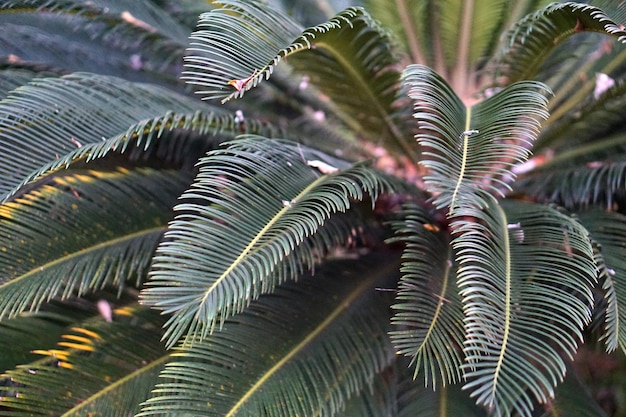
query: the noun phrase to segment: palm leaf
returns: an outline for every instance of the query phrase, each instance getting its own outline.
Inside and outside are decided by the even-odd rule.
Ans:
[[[468,417],[486,417],[485,411],[472,402],[470,398],[462,392],[459,386],[455,385],[451,385],[439,388],[435,391],[414,383],[414,381],[406,380],[400,387],[398,402],[398,417],[455,417],[459,416]]]
[[[565,381],[556,388],[555,399],[547,408],[549,409],[540,417],[557,417],[573,415],[580,417],[607,417],[605,412],[588,391],[588,389],[576,374],[573,369],[569,368]]]
[[[252,136],[230,143],[228,147],[211,152],[200,163],[200,172],[191,188],[181,196],[182,201],[174,210],[179,211],[156,254],[148,287],[142,294],[145,303],[173,314],[166,335],[172,345],[190,325],[202,339],[211,331],[216,323],[231,315],[241,312],[255,298],[272,290],[275,285],[296,277],[303,268],[311,268],[318,259],[332,247],[354,235],[350,218],[346,216],[336,224],[327,220],[334,214],[351,208],[351,200],[363,200],[368,193],[374,201],[380,192],[389,187],[381,175],[362,165],[353,166],[299,145]]]
[[[397,376],[393,364],[392,365],[378,373],[369,384],[361,389],[356,395],[352,395],[346,402],[344,407],[341,411],[334,414],[337,417],[397,417],[398,388]]]
[[[602,155],[611,156],[618,148],[622,153],[625,147],[623,143],[611,141],[617,129],[621,127],[623,114],[626,107],[626,82],[622,79],[612,80],[615,84],[597,96],[593,90],[589,89],[582,99],[576,100],[577,106],[573,108],[569,108],[564,112],[560,105],[555,108],[556,113],[551,116],[538,141],[535,148],[536,152],[547,151],[562,153],[569,153],[570,150],[575,149],[579,156],[587,156],[587,160],[600,159]],[[597,80],[594,76],[592,86],[597,84]],[[582,87],[577,84],[579,94]]]
[[[71,71],[85,71],[113,75],[133,80],[158,80],[163,83],[180,86],[177,77],[181,67],[188,31],[161,10],[145,0],[126,2],[115,0],[88,2],[73,0],[23,0],[0,2],[0,51],[3,56],[12,56],[14,61],[44,63]]]
[[[406,154],[415,156],[415,150],[404,138],[405,117],[394,105],[398,97],[399,73],[395,68],[396,60],[387,34],[360,8],[347,9],[323,24],[305,30],[292,19],[268,6],[257,2],[221,1],[222,7],[202,15],[199,24],[201,29],[192,35],[191,54],[187,56],[183,77],[187,82],[201,87],[200,93],[206,98],[227,100],[239,97],[270,76],[279,62],[289,57],[290,64],[303,73],[336,105],[335,113],[345,123],[363,137],[395,146]]]
[[[604,262],[603,275],[603,288],[605,292],[606,307],[605,320],[605,328],[603,335],[606,345],[607,351],[613,351],[619,347],[626,353],[626,323],[619,319],[626,317],[626,263],[623,255],[624,251],[624,243],[626,236],[626,216],[618,213],[598,210],[590,210],[579,214],[580,219],[591,235],[600,245],[600,253]]]
[[[452,216],[461,205],[470,204],[480,207],[487,205],[492,195],[502,195],[507,190],[514,175],[511,170],[512,165],[527,160],[532,144],[539,132],[540,122],[548,116],[546,109],[546,98],[547,88],[541,84],[532,82],[521,82],[510,86],[499,93],[472,107],[466,107],[441,77],[427,67],[412,64],[405,70],[404,81],[415,104],[415,113],[420,129],[416,139],[424,147],[422,165],[429,170],[424,179],[428,189],[435,196],[434,203],[438,208],[447,207]]]
[[[113,171],[96,170],[72,171],[53,177],[51,181],[0,206],[0,261],[3,266],[0,277],[0,317],[13,316],[25,310],[35,310],[44,302],[58,296],[66,298],[76,293],[81,294],[112,284],[120,288],[142,281],[154,250],[162,235],[176,199],[192,179],[186,174],[169,170],[157,171],[145,168],[133,171],[122,168]]]
[[[618,194],[624,187],[625,179],[626,161],[590,161],[586,164],[575,165],[577,159],[587,158],[578,152],[567,155],[561,155],[520,179],[516,185],[515,191],[525,194],[538,201],[555,203],[571,209],[593,205],[603,205],[610,210],[614,205]]]
[[[86,144],[51,162],[47,163],[27,176],[11,191],[6,194],[7,199],[27,184],[47,176],[52,176],[71,166],[83,166],[88,169],[90,162],[113,155],[125,154],[129,164],[137,165],[150,165],[150,161],[157,160],[164,166],[178,167],[188,171],[195,165],[198,159],[208,151],[215,148],[219,143],[243,133],[260,134],[271,137],[277,134],[274,126],[251,119],[238,120],[237,116],[220,112],[206,112],[197,111],[193,113],[181,113],[167,112],[165,115],[141,121],[132,125],[125,131],[99,142]]]
[[[113,323],[90,320],[62,336],[57,348],[37,351],[46,358],[19,367],[6,373],[16,385],[3,393],[0,403],[13,411],[1,412],[3,416],[47,416],[52,415],[75,416],[104,415],[112,417],[125,417],[139,411],[139,406],[149,395],[164,364],[169,358],[159,341],[161,320],[156,313],[131,307],[126,307],[115,310]]]
[[[416,206],[407,207],[401,215],[403,220],[395,223],[394,228],[398,237],[393,240],[404,241],[406,245],[403,256],[404,262],[401,270],[403,274],[399,287],[399,291],[394,306],[395,314],[391,321],[395,330],[390,335],[397,352],[411,357],[415,370],[415,377],[421,372],[426,386],[437,387],[439,379],[443,385],[461,381],[460,369],[463,362],[462,346],[464,338],[463,321],[463,312],[457,288],[453,266],[454,256],[451,249],[447,231],[441,229],[429,219],[424,210]]]
[[[12,342],[3,345],[3,352],[0,358],[0,373],[17,366],[35,360],[36,355],[30,352],[35,349],[51,348],[70,324],[74,323],[81,315],[86,316],[83,312],[72,311],[73,317],[54,311],[45,311],[38,314],[23,314],[13,319],[0,322],[0,340]]]
[[[191,113],[208,108],[197,101],[159,87],[142,84],[135,84],[111,77],[86,74],[76,74],[58,78],[37,79],[25,86],[13,91],[10,97],[0,102],[0,146],[4,150],[0,155],[0,192],[4,197],[26,177],[45,164],[52,162],[86,144],[100,142],[105,138],[126,132],[129,126],[135,126],[138,121],[164,115],[174,108],[181,113]]]
[[[597,32],[612,36],[622,43],[626,42],[626,32],[601,10],[588,4],[571,2],[552,3],[520,20],[508,34],[502,49],[496,58],[497,75],[505,78],[509,84],[520,80],[534,79],[547,55],[558,45],[570,36],[582,32]]]
[[[564,378],[565,366],[562,355],[572,358],[582,337],[582,329],[591,320],[592,293],[597,273],[591,244],[584,228],[574,220],[556,210],[540,205],[510,201],[498,206],[495,201],[481,213],[474,210],[459,210],[458,215],[476,216],[480,223],[458,220],[457,231],[459,235],[453,242],[459,261],[458,283],[465,311],[466,342],[465,347],[466,358],[465,375],[468,381],[465,387],[478,402],[499,415],[509,415],[514,411],[525,417],[530,416],[534,401],[546,403],[554,396],[554,387]]]
[[[140,416],[176,414],[181,415],[257,416],[333,415],[342,408],[347,398],[364,388],[394,357],[386,333],[389,326],[386,294],[374,291],[375,286],[387,286],[398,264],[390,257],[369,255],[356,264],[351,261],[330,262],[317,270],[314,277],[302,277],[298,283],[285,283],[272,294],[262,296],[241,314],[225,320],[221,330],[188,348],[177,348],[162,374],[163,382],[157,385],[152,398],[144,403]]]

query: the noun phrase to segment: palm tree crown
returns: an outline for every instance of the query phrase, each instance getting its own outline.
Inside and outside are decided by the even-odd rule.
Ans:
[[[202,1],[22,0],[0,2],[0,339],[3,345],[0,408],[1,416],[472,416],[523,417],[625,413],[626,405],[614,396],[616,411],[599,405],[585,385],[580,352],[626,353],[626,213],[623,208],[626,159],[624,9],[615,2],[461,1],[364,0],[348,6],[341,1],[219,0],[210,5]],[[622,377],[614,391],[626,390]]]

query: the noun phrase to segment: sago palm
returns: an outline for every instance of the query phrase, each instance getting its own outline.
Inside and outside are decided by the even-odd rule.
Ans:
[[[606,416],[611,410],[598,404],[587,387],[579,350],[626,353],[626,213],[623,209],[626,162],[624,10],[615,2],[588,4],[533,1],[383,0],[347,5],[340,1],[151,1],[14,0],[0,2],[0,94],[0,321],[1,362],[0,416],[521,416]],[[625,379],[617,377],[610,391],[624,416]]]

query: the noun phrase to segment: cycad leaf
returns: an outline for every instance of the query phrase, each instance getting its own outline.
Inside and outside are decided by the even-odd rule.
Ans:
[[[485,417],[485,411],[479,407],[464,393],[463,393],[458,385],[451,385],[439,388],[435,391],[431,389],[421,386],[413,381],[406,380],[400,387],[400,391],[398,401],[398,417]]]
[[[425,385],[435,387],[461,381],[460,369],[463,362],[462,348],[464,339],[463,312],[456,284],[456,276],[453,267],[454,256],[451,250],[448,233],[431,222],[423,209],[416,206],[406,207],[402,215],[402,220],[394,224],[397,240],[404,241],[406,246],[403,255],[402,277],[394,306],[395,314],[391,321],[395,328],[391,333],[391,339],[398,353],[412,357],[412,363],[415,367],[415,377],[419,376],[423,377]]]
[[[48,311],[49,312],[41,312],[37,315],[29,314],[24,314],[13,319],[0,322],[0,340],[11,342],[3,345],[2,355],[0,355],[0,374],[7,370],[28,362],[35,360],[35,356],[30,352],[34,349],[49,348],[53,346],[69,324],[74,323],[80,315],[77,314],[73,317]]]
[[[51,178],[49,184],[44,184],[0,206],[0,316],[13,316],[22,311],[36,309],[44,302],[58,296],[66,298],[76,293],[80,294],[112,284],[121,288],[134,281],[141,282],[155,248],[172,214],[171,210],[177,198],[191,180],[188,175],[174,171],[143,169],[132,171],[122,168],[112,171],[93,170],[85,171],[70,171]]]
[[[71,332],[64,335],[57,348],[37,351],[46,358],[19,367],[6,373],[17,386],[11,387],[1,394],[0,406],[8,406],[12,411],[1,412],[3,416],[39,416],[62,415],[68,417],[79,417],[99,415],[110,417],[126,417],[138,412],[141,402],[148,398],[162,368],[169,358],[159,340],[162,321],[156,313],[135,308],[125,307],[114,311],[114,321],[110,323],[92,320],[80,326],[74,327]]]
[[[513,29],[507,34],[507,38],[497,60],[498,75],[506,78],[508,83],[534,78],[546,57],[554,48],[571,35],[581,32],[590,31],[603,33],[612,36],[622,43],[626,42],[626,32],[601,10],[596,7],[584,3],[566,2],[560,3],[554,2],[520,20]]]
[[[139,416],[166,415],[210,415],[231,417],[332,415],[343,407],[345,401],[373,380],[374,376],[388,365],[394,356],[386,334],[389,324],[387,294],[375,291],[375,287],[388,285],[397,272],[397,259],[386,256],[368,256],[357,261],[332,261],[317,270],[314,277],[302,277],[298,283],[289,282],[277,288],[275,292],[261,297],[242,313],[225,321],[221,329],[187,349],[177,348],[172,359],[161,375],[165,382],[157,385],[152,398],[145,403]]]
[[[183,74],[183,79],[202,88],[199,92],[206,98],[227,100],[241,96],[271,74],[278,63],[287,58],[292,66],[307,75],[308,79],[336,104],[336,113],[349,127],[370,140],[385,141],[411,155],[415,152],[410,144],[406,143],[402,131],[402,116],[394,105],[397,99],[400,77],[388,35],[361,8],[349,8],[321,25],[304,29],[289,17],[258,2],[221,1],[222,7],[202,15],[199,25],[201,29],[192,35],[191,54],[186,57],[186,70]]]
[[[4,197],[27,176],[45,164],[55,160],[86,144],[100,142],[105,138],[126,132],[130,126],[135,126],[139,121],[165,115],[174,108],[181,113],[193,113],[199,110],[207,110],[207,105],[157,86],[131,83],[117,78],[88,74],[74,74],[59,78],[37,79],[11,93],[10,97],[0,102],[0,192]]]
[[[591,244],[586,231],[579,223],[554,209],[535,204],[511,201],[499,206],[495,201],[482,212],[459,210],[459,215],[475,215],[481,223],[458,220],[457,231],[459,235],[453,242],[459,261],[458,284],[465,308],[466,358],[465,375],[468,381],[464,388],[470,390],[477,403],[493,410],[498,415],[509,415],[514,411],[525,417],[531,416],[534,400],[545,404],[553,395],[555,386],[564,379],[565,367],[562,355],[572,358],[582,337],[582,330],[591,319],[592,293],[597,273]]]
[[[586,164],[576,165],[576,160],[586,156],[576,151],[576,155],[563,155],[521,178],[514,190],[528,195],[537,201],[555,203],[571,209],[593,205],[602,205],[609,209],[613,207],[618,193],[623,189],[626,182],[626,161],[591,161]]]
[[[327,222],[333,214],[345,211],[351,207],[351,200],[364,200],[367,194],[374,200],[388,185],[381,175],[362,165],[353,166],[296,144],[255,137],[248,137],[229,143],[228,147],[211,152],[200,163],[200,172],[191,188],[181,196],[182,202],[174,209],[178,212],[155,256],[149,286],[142,293],[144,303],[174,314],[168,325],[167,336],[171,345],[191,325],[200,338],[206,336],[220,320],[243,310],[253,298],[271,291],[276,284],[295,277],[302,270],[310,267],[332,247],[343,242],[355,233],[348,218],[337,224]]]
[[[0,1],[0,56],[13,56],[13,61],[41,63],[63,69],[68,72],[86,71],[117,76],[136,81],[149,80],[180,86],[177,76],[181,68],[188,30],[178,24],[164,12],[146,0],[127,2],[116,0],[79,1],[75,0],[27,0],[15,1]]]
[[[270,125],[252,119],[238,120],[236,116],[219,112],[203,112],[197,111],[193,113],[181,113],[167,112],[165,115],[141,121],[132,125],[125,131],[99,142],[86,144],[51,162],[44,165],[24,178],[12,191],[8,192],[6,198],[10,197],[23,186],[46,175],[50,175],[80,162],[88,163],[116,152],[125,154],[131,163],[137,163],[155,157],[168,166],[180,167],[184,170],[194,166],[199,158],[222,142],[243,133],[260,134],[270,137],[276,135],[276,129]]]
[[[619,347],[626,353],[626,260],[624,256],[624,243],[626,239],[626,216],[618,213],[601,210],[591,210],[579,214],[580,219],[591,235],[600,245],[600,253],[604,262],[603,275],[603,288],[605,292],[606,305],[604,338],[606,345],[607,351],[611,352]]]
[[[588,417],[608,417],[604,410],[599,406],[597,402],[588,391],[588,387],[582,382],[576,374],[574,369],[568,366],[568,372],[564,382],[557,387],[554,401],[547,407],[548,411],[540,417],[561,417],[565,416]]]
[[[404,82],[409,90],[409,95],[414,101],[415,111],[414,115],[418,120],[420,131],[416,137],[424,149],[422,163],[429,171],[424,178],[429,191],[435,195],[434,202],[438,208],[447,207],[452,216],[458,207],[468,204],[483,208],[488,204],[492,195],[501,195],[507,190],[514,175],[511,170],[512,165],[525,161],[528,157],[531,145],[538,135],[540,124],[548,115],[546,108],[548,90],[546,86],[533,82],[522,82],[512,85],[495,95],[472,107],[466,107],[442,78],[429,68],[419,65],[410,65],[404,72]]]

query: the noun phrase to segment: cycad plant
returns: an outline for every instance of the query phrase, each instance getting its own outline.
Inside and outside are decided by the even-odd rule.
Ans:
[[[612,362],[626,351],[626,213],[624,209],[626,171],[626,61],[624,11],[616,1],[592,4],[489,0],[373,0],[351,6],[339,1],[220,0],[211,5],[200,1],[0,0],[0,194],[0,365],[0,416],[519,416],[624,416],[625,375],[606,376],[614,408],[594,401],[594,380],[585,373],[585,358],[601,350]]]

